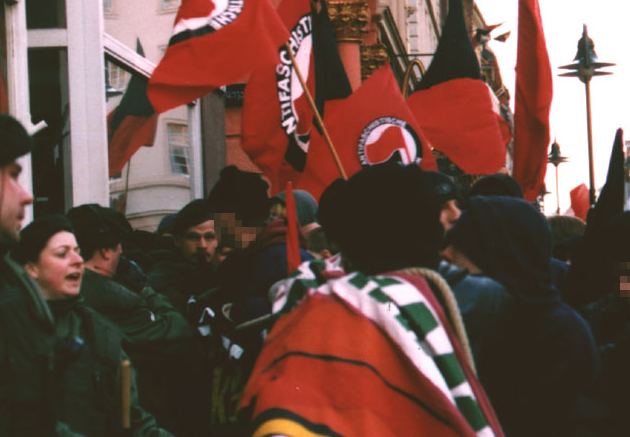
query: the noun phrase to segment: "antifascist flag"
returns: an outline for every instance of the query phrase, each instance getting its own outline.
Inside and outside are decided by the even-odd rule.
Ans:
[[[267,0],[183,0],[176,17],[173,31],[166,53],[154,72],[149,83],[149,97],[157,112],[163,112],[174,107],[188,103],[197,98],[203,96],[220,86],[244,80],[254,70],[264,65],[277,63],[279,46],[287,40],[287,32],[276,12]]]
[[[583,183],[570,190],[571,208],[575,216],[585,221],[586,221],[587,216],[589,208],[589,191],[585,184]]]
[[[349,98],[327,102],[324,122],[346,173],[349,177],[364,167],[391,161],[407,164],[417,163],[424,169],[436,170],[436,164],[429,145],[401,93],[389,65],[378,70],[367,80]],[[314,136],[304,172],[298,182],[297,187],[310,192],[317,199],[326,187],[341,176],[331,153],[321,136]]]
[[[280,51],[280,63],[273,67],[260,69],[253,74],[245,90],[242,131],[242,148],[264,173],[271,183],[272,192],[283,190],[288,180],[296,181],[304,169],[312,137],[317,134],[319,126],[314,125],[314,114],[292,64],[288,51],[284,46]],[[327,100],[348,97],[351,93],[351,89],[338,53],[335,39],[325,2],[319,2],[320,10],[316,11],[309,0],[285,0],[279,6],[278,13],[290,32],[288,43],[300,71],[321,115]]]
[[[461,0],[450,0],[448,16],[435,55],[425,75],[407,101],[425,135],[435,149],[443,153],[454,163],[468,174],[490,174],[495,173],[505,166],[506,146],[510,139],[509,127],[500,114],[499,104],[491,89],[482,81],[478,60],[474,51],[466,29]]]
[[[120,103],[107,117],[108,125],[108,149],[109,177],[115,176],[120,173],[124,166],[138,149],[143,146],[152,146],[156,131],[158,116],[147,97],[147,78],[137,74],[133,74]],[[137,45],[137,53],[144,55],[139,39]]]
[[[537,0],[519,0],[518,38],[516,72],[516,88],[514,122],[514,143],[513,176],[519,183],[527,200],[533,201],[540,192],[546,172],[547,162],[547,150],[550,138],[549,127],[549,115],[553,92],[551,70],[545,40],[540,12]]]

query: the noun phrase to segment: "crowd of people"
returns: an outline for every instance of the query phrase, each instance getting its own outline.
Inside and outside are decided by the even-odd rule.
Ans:
[[[196,199],[162,220],[156,232],[134,230],[122,213],[94,203],[73,207],[65,214],[42,216],[21,229],[26,208],[34,199],[19,183],[20,166],[16,160],[30,151],[30,138],[16,119],[0,114],[0,390],[0,436],[349,436],[619,436],[628,434],[627,398],[630,385],[630,307],[622,285],[628,283],[628,214],[598,220],[594,228],[573,217],[546,217],[523,198],[519,186],[507,174],[482,177],[466,194],[448,176],[411,165],[386,164],[370,167],[330,185],[317,202],[308,192],[295,190],[301,264],[294,272],[288,270],[286,193],[270,197],[263,177],[228,165],[206,199]]]

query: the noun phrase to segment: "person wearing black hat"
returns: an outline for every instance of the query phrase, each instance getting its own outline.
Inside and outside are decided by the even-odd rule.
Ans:
[[[25,209],[33,200],[31,194],[22,187],[18,180],[21,170],[18,158],[30,152],[31,139],[19,121],[7,114],[0,114],[0,253],[3,257],[0,261],[0,435],[57,435],[54,428],[63,426],[57,423],[54,407],[51,382],[54,378],[52,371],[54,363],[54,345],[55,341],[53,319],[49,309],[35,285],[27,276],[23,269],[9,258],[8,251],[19,239],[19,232],[25,213]]]
[[[154,415],[161,425],[177,434],[186,435],[178,429],[189,424],[182,424],[182,418],[195,411],[182,412],[187,402],[173,399],[172,392],[191,386],[191,382],[186,380],[187,374],[181,371],[181,361],[191,361],[191,366],[196,365],[197,343],[195,330],[172,305],[166,297],[157,292],[146,283],[141,283],[134,291],[115,279],[122,255],[122,240],[131,228],[122,214],[96,204],[87,204],[70,209],[67,214],[74,228],[86,267],[81,286],[81,294],[86,304],[120,328],[129,341],[128,352],[139,371],[138,384],[142,401],[145,408]]]
[[[205,200],[197,199],[192,201],[183,207],[172,219],[168,227],[168,231],[171,235],[174,243],[172,248],[154,253],[155,262],[148,274],[149,284],[158,292],[168,297],[174,307],[192,323],[196,323],[199,317],[197,301],[203,293],[215,286],[215,264],[214,256],[219,241],[215,227],[214,216]]]
[[[121,384],[120,365],[127,357],[122,348],[123,336],[117,328],[86,305],[79,294],[84,265],[71,225],[66,217],[61,215],[51,215],[37,219],[22,230],[19,244],[12,252],[14,258],[23,265],[26,271],[38,284],[54,315],[56,333],[58,337],[54,387],[56,388],[55,406],[60,418],[74,431],[87,436],[113,436],[126,435],[121,422]],[[154,418],[139,406],[135,378],[133,374],[130,383],[130,432],[136,436],[172,436],[169,432],[159,428]]]

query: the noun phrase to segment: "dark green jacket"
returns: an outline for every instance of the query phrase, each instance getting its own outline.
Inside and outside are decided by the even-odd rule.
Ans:
[[[175,310],[166,297],[159,294],[149,287],[145,287],[139,294],[111,279],[86,268],[81,287],[81,294],[86,304],[108,319],[120,328],[133,346],[145,346],[153,352],[164,354],[174,353],[181,344],[181,340],[192,338],[195,334],[193,329],[185,319]]]
[[[176,252],[163,250],[153,256],[157,259],[148,274],[148,283],[155,290],[161,294],[166,296],[176,309],[190,321],[195,324],[199,318],[199,307],[203,305],[206,292],[216,286],[216,275],[214,267],[210,265],[201,266],[190,262]]]
[[[91,309],[85,306],[80,298],[74,298],[63,301],[53,301],[49,303],[54,316],[56,333],[61,342],[58,348],[55,384],[58,390],[57,402],[58,416],[74,431],[80,432],[89,437],[111,437],[124,435],[139,436],[172,436],[169,432],[159,428],[154,418],[139,406],[134,374],[131,380],[131,430],[127,433],[121,429],[121,397],[120,364],[127,357],[122,348],[122,335],[117,327],[108,322]]]
[[[55,384],[58,340],[56,333],[52,314],[39,289],[20,265],[16,263],[0,248],[0,311],[0,436],[30,436],[84,437],[73,430],[65,423],[61,422],[57,414],[56,406],[58,393]]]
[[[138,371],[138,386],[143,407],[155,417],[162,427],[170,430],[179,437],[190,435],[207,435],[204,431],[207,422],[208,374],[200,338],[181,314],[175,310],[166,297],[157,293],[151,287],[146,287],[138,294],[111,279],[86,269],[81,287],[81,294],[86,304],[120,328],[130,342],[125,347]]]
[[[55,435],[55,419],[50,402],[52,394],[51,386],[54,361],[54,328],[50,311],[35,285],[29,279],[23,269],[4,256],[0,261],[0,436],[42,436]]]

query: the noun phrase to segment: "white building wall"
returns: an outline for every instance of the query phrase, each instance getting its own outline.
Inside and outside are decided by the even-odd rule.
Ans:
[[[122,177],[111,181],[110,185],[112,197],[115,198],[128,192],[126,213],[135,228],[154,230],[163,215],[177,211],[198,194],[194,188],[201,183],[201,171],[191,171],[189,175],[173,174],[171,166],[167,127],[168,123],[189,125],[188,107],[183,106],[166,112],[160,115],[154,145],[150,147],[142,147],[131,159],[130,166],[123,170]],[[140,38],[147,59],[157,64],[162,56],[171,34],[172,26],[178,6],[178,1],[156,0],[111,0],[111,9],[105,12],[105,31],[122,43],[135,50],[136,46],[136,38]],[[189,143],[191,147],[189,153],[192,165],[193,156],[201,154],[195,152],[192,140],[198,136],[190,135]],[[119,104],[120,96],[108,101],[108,111],[112,110]],[[194,177],[200,183],[191,183]],[[194,146],[200,147],[198,139]],[[127,171],[130,167],[129,176],[127,180]]]

